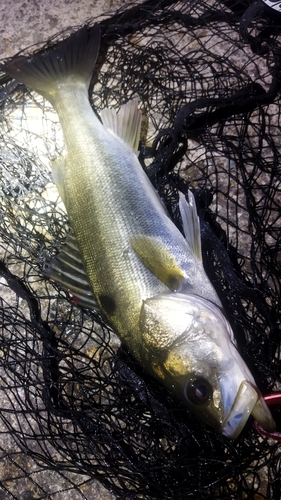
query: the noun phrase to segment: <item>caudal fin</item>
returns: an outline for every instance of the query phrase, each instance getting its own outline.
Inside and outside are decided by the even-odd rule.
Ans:
[[[98,56],[100,43],[100,29],[97,23],[92,28],[84,26],[67,38],[42,53],[39,52],[33,56],[29,57],[21,56],[16,56],[0,67],[3,71],[45,97],[51,102],[53,102],[54,97],[60,85],[67,80],[76,83],[83,83],[88,87],[90,82],[93,70]]]

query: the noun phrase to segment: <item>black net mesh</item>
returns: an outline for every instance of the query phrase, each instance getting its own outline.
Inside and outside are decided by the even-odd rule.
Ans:
[[[75,305],[68,294],[44,276],[44,266],[59,249],[67,234],[67,219],[51,179],[50,161],[64,150],[57,118],[49,104],[23,86],[3,76],[0,91],[1,121],[0,133],[1,259],[0,419],[2,437],[0,453],[1,461],[0,498],[29,499],[92,498],[92,480],[97,479],[118,499],[280,499],[280,445],[274,440],[262,439],[250,421],[237,441],[230,441],[200,423],[155,381],[145,375],[98,316]],[[202,241],[205,267],[220,296],[235,333],[242,354],[264,393],[280,389],[281,173],[280,145],[281,24],[259,0],[189,1],[158,0],[136,5],[109,18],[100,18],[103,35],[101,52],[93,81],[92,101],[95,108],[118,107],[133,96],[139,95],[144,117],[143,138],[139,157],[175,222],[179,224],[177,193],[191,188],[195,194],[202,225]],[[281,414],[277,407],[273,415],[280,429]]]

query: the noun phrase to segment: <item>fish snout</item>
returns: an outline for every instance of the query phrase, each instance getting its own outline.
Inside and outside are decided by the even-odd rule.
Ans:
[[[224,396],[226,415],[222,425],[222,434],[232,439],[237,438],[243,429],[251,414],[258,423],[266,430],[270,432],[274,431],[276,426],[270,411],[257,387],[251,382],[244,380],[240,385],[235,399],[229,411],[229,403],[231,399],[230,394],[224,394]]]

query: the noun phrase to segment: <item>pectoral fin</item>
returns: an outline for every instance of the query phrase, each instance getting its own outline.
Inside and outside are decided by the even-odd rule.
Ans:
[[[201,245],[200,222],[197,212],[194,196],[190,190],[188,192],[188,203],[183,193],[179,192],[179,207],[182,220],[185,237],[189,245],[192,252],[197,258],[198,260],[202,261]]]
[[[45,270],[45,274],[50,278],[59,283],[64,289],[69,290],[72,295],[73,295],[74,301],[84,307],[98,311],[99,309],[95,298],[87,278],[74,235],[70,233],[61,252],[54,258],[50,265]]]
[[[169,288],[174,291],[176,291],[181,283],[185,278],[182,272],[174,258],[164,246],[153,238],[148,236],[141,235],[135,236],[131,239],[131,244],[133,249],[140,259],[149,270],[162,282]]]
[[[100,112],[101,119],[105,127],[118,136],[132,148],[137,153],[140,138],[141,124],[141,113],[138,107],[138,99],[134,99],[129,101],[121,107],[118,115],[115,110],[106,108]]]

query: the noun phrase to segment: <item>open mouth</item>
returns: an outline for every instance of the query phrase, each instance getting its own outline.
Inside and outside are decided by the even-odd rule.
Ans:
[[[241,384],[230,412],[226,417],[222,427],[222,434],[233,439],[237,438],[243,429],[248,419],[251,414],[258,423],[266,430],[270,432],[274,431],[275,427],[275,423],[267,406],[258,390],[251,382],[244,380]]]

